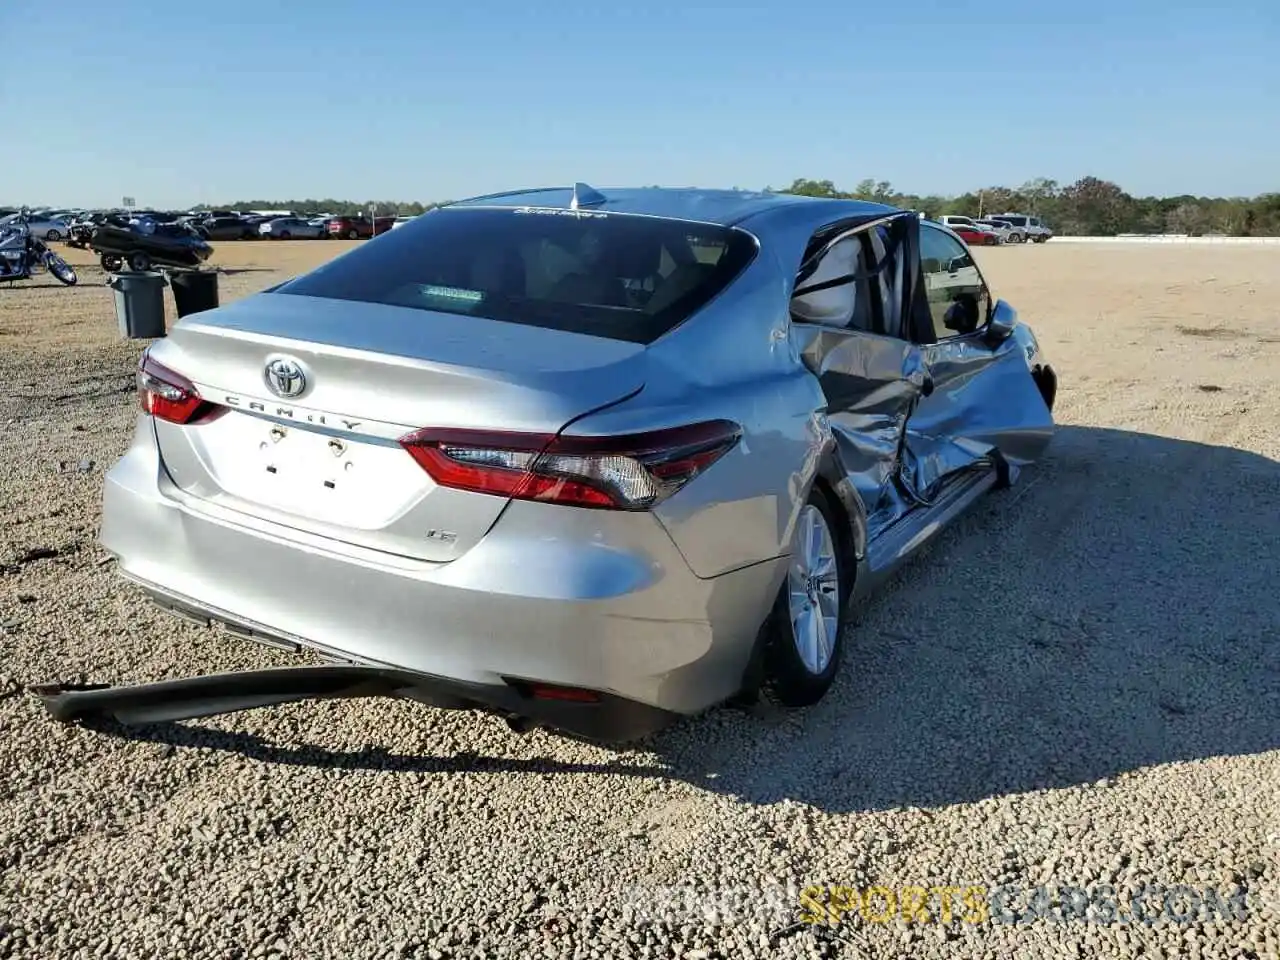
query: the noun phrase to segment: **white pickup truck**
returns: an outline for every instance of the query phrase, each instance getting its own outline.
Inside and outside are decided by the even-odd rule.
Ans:
[[[1031,241],[1037,243],[1044,243],[1053,237],[1053,231],[1037,217],[1022,214],[1008,213],[1009,214],[991,215],[984,219],[1006,223],[1011,227],[1005,242],[1016,243]]]

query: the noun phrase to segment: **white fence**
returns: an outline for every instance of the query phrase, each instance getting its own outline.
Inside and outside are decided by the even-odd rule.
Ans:
[[[1122,235],[1097,237],[1081,236],[1054,236],[1051,242],[1055,244],[1062,243],[1095,243],[1150,244],[1154,243],[1167,244],[1208,244],[1231,245],[1273,245],[1280,246],[1280,237],[1240,237],[1218,236],[1156,235]]]

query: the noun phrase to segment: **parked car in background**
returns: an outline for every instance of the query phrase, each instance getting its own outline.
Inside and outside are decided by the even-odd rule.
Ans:
[[[816,703],[833,683],[845,644],[859,640],[846,611],[990,490],[1011,485],[1051,442],[1056,378],[1031,330],[991,291],[964,243],[945,228],[883,204],[734,191],[637,189],[600,192],[581,185],[457,201],[290,282],[180,321],[143,353],[137,374],[141,414],[132,445],[106,476],[100,538],[122,574],[168,609],[295,652],[315,648],[330,665],[195,678],[157,688],[43,688],[46,705],[60,719],[125,712],[172,720],[320,695],[402,694],[440,707],[491,710],[519,730],[541,723],[598,739],[626,740],[739,694],[763,690],[791,708]]]
[[[249,239],[261,239],[260,229],[262,225],[276,219],[280,219],[280,215],[269,215],[257,214],[255,215],[246,215],[243,219],[249,229]]]
[[[297,217],[281,217],[261,223],[258,228],[259,235],[263,238],[287,240],[288,239],[320,239],[328,236],[326,228],[322,226],[317,226],[304,219]]]
[[[974,224],[982,229],[994,232],[998,235],[1002,243],[1007,242],[1010,234],[1013,228],[1008,223],[987,219],[975,219]]]
[[[972,246],[984,246],[997,245],[1003,242],[998,233],[991,229],[983,228],[971,223],[967,224],[957,223],[953,224],[944,224],[967,243]]]
[[[25,225],[31,237],[46,242],[53,242],[62,240],[70,236],[70,226],[68,221],[43,215],[31,215]],[[0,226],[11,225],[16,226],[22,215],[19,212],[0,218]]]
[[[384,233],[393,228],[395,217],[390,216],[376,217],[374,223],[364,216],[340,216],[329,219],[327,227],[328,236],[349,239],[365,239]]]
[[[1000,221],[1009,224],[1010,228],[1008,242],[1015,243],[1031,241],[1037,243],[1047,242],[1053,235],[1052,230],[1037,217],[1021,214],[1010,214],[991,215],[988,219]]]
[[[995,243],[1004,242],[1005,232],[997,229],[984,221],[960,215],[944,215],[936,221],[952,229],[963,229],[971,232],[994,234],[997,238]],[[992,241],[986,237],[969,242],[979,245],[993,245]]]
[[[365,217],[341,216],[336,216],[329,219],[326,224],[326,231],[330,237],[350,239],[364,239],[373,236],[372,225]]]
[[[204,221],[196,227],[197,232],[205,239],[212,240],[236,240],[253,238],[256,234],[252,225],[243,218],[232,216],[227,217],[219,217]]]

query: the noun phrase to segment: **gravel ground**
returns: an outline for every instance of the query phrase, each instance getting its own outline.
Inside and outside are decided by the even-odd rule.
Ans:
[[[994,957],[1157,956],[1276,959],[1280,952],[1280,599],[1280,410],[1274,385],[1280,342],[1280,250],[1048,246],[979,252],[991,283],[1030,319],[1061,373],[1060,430],[1050,459],[1014,489],[993,495],[855,616],[852,651],[829,698],[806,713],[721,709],[622,752],[538,732],[519,738],[497,720],[388,701],[302,704],[183,724],[92,730],[53,724],[22,687],[45,680],[136,681],[289,662],[287,657],[166,618],[113,576],[95,543],[103,471],[125,449],[135,416],[132,371],[139,345],[119,342],[101,272],[86,265],[74,290],[30,281],[0,294],[0,957]],[[1023,924],[946,914],[878,922],[854,911],[835,927],[798,923],[804,886],[959,886],[1085,886],[1096,899],[1102,883],[1116,888],[1125,922],[1034,916],[1027,893],[1011,901]],[[221,244],[223,299],[252,292],[323,260],[345,243]],[[1170,900],[1183,922],[1163,916],[1158,889],[1140,923],[1131,894],[1181,884],[1247,895],[1238,913]]]

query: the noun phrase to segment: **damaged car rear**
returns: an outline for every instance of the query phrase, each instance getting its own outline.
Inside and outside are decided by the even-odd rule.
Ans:
[[[1010,484],[1050,443],[1056,377],[1030,330],[990,291],[964,243],[947,229],[881,204],[729,191],[638,189],[601,192],[583,185],[478,198],[441,207],[280,287],[180,321],[144,353],[137,376],[141,409],[132,446],[106,477],[101,541],[123,574],[171,611],[286,650],[314,650],[332,663],[123,687],[41,689],[48,708],[63,720],[103,713],[127,721],[185,718],[311,697],[389,695],[498,714],[520,729],[540,724],[602,741],[628,741],[735,696],[763,690],[790,707],[814,703],[831,687],[845,643],[844,611],[991,487]]]

